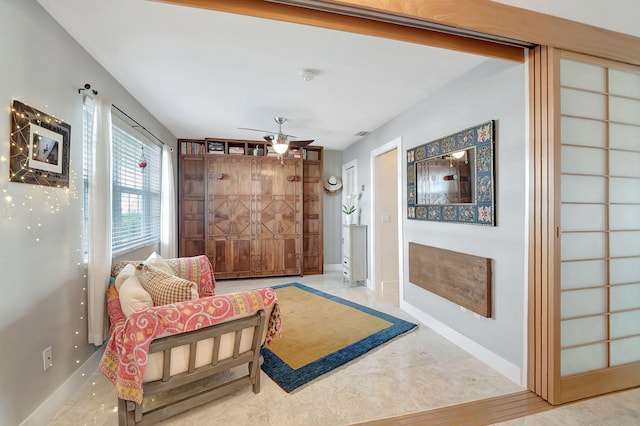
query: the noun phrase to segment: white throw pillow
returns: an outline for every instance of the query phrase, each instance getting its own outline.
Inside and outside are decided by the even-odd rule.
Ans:
[[[122,310],[126,317],[128,318],[135,312],[154,306],[151,295],[143,288],[137,276],[130,276],[123,283],[119,291],[119,297]]]
[[[120,291],[123,284],[128,278],[135,275],[136,273],[136,268],[134,264],[129,264],[124,267],[116,277],[115,280],[115,284],[116,288]]]
[[[164,258],[163,258],[155,252],[154,252],[144,261],[144,265],[149,265],[161,270],[166,273],[171,275],[175,275],[174,271]]]

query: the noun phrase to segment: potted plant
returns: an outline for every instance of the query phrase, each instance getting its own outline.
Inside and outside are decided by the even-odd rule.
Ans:
[[[357,197],[357,193],[353,192],[349,194],[346,200],[346,204],[342,204],[342,211],[346,216],[346,224],[355,224],[356,215],[357,209],[356,205]]]

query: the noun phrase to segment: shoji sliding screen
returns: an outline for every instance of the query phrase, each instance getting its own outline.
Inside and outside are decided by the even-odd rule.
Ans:
[[[560,402],[640,384],[640,69],[563,53],[560,59],[560,123],[559,159],[560,213],[558,233],[559,244],[559,350]]]

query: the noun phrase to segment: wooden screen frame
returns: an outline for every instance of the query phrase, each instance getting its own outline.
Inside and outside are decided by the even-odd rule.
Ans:
[[[532,184],[530,191],[530,243],[531,253],[529,267],[529,388],[554,405],[637,386],[640,382],[640,362],[637,362],[561,377],[561,266],[560,262],[561,182],[560,160],[561,156],[560,60],[564,58],[598,66],[638,71],[637,67],[612,61],[541,46],[531,52],[529,66],[532,83],[530,87],[531,107],[531,125],[530,176]]]
[[[549,65],[549,61],[556,61],[557,48],[629,64],[640,65],[640,38],[596,27],[485,0],[341,0],[314,2],[345,6],[365,11],[373,11],[395,17],[403,16],[446,25],[480,33],[496,35],[539,45],[530,51],[529,59],[530,120],[531,144],[530,171],[529,312],[529,388],[554,404],[589,395],[560,395],[562,386],[557,369],[558,361],[555,351],[559,346],[559,336],[553,323],[559,316],[559,304],[554,285],[559,279],[556,267],[556,203],[553,188],[555,181],[553,169],[556,157],[554,143],[558,136],[556,123],[559,118],[552,102],[559,97],[553,92],[558,74]],[[423,29],[409,30],[404,26],[348,16],[259,0],[154,0],[164,2],[322,27],[430,45],[460,51],[522,62],[524,57],[520,48],[503,49],[496,43],[487,42],[476,44],[462,37],[445,34],[441,36]]]

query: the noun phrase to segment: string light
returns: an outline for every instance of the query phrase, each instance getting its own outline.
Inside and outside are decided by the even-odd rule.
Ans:
[[[29,125],[14,126],[10,139],[3,144],[7,153],[11,152],[11,156],[0,155],[0,223],[18,222],[19,228],[36,243],[44,241],[43,230],[49,228],[50,222],[56,217],[73,207],[74,211],[83,210],[78,189],[82,184],[75,170],[73,161],[69,159],[68,170],[69,182],[67,188],[60,185],[50,185],[51,173],[35,170],[28,165],[28,149],[18,145],[18,135],[28,141]],[[86,281],[87,277],[82,248],[83,224],[81,218],[76,252],[77,258],[75,262],[78,268],[78,276],[84,285],[78,298],[76,330],[71,329],[71,345],[74,351],[77,364],[81,364],[82,354],[81,349],[86,344],[82,331],[86,325],[87,311],[85,302],[87,295]],[[22,118],[40,124],[40,120],[45,121],[43,115],[37,112],[33,114],[20,114]],[[47,121],[51,123],[64,123],[53,115]],[[12,108],[14,120],[21,119],[17,116],[15,108]],[[87,372],[81,371],[81,376],[85,377]]]

